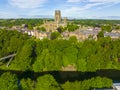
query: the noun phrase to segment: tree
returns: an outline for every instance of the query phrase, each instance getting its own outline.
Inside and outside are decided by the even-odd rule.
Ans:
[[[41,31],[45,31],[47,30],[43,27],[40,27],[39,30]]]
[[[70,64],[75,64],[77,60],[77,55],[78,51],[77,48],[76,48],[73,46],[70,46],[66,47],[63,51],[63,62],[64,66],[66,66]]]
[[[0,90],[18,90],[18,80],[16,75],[14,74],[9,73],[11,72],[5,72],[7,73],[3,73],[0,77]]]
[[[65,32],[63,31],[67,30],[67,27],[63,27],[61,26],[57,28],[57,31],[60,33]]]
[[[59,33],[62,33],[63,29],[62,31],[63,27],[58,27],[57,30]]]
[[[112,30],[112,26],[108,24],[109,25],[104,25],[101,27],[102,31],[104,31],[111,32]]]
[[[120,30],[120,26],[118,24],[115,28],[116,30]]]
[[[77,63],[77,70],[80,71],[84,72],[87,71],[87,63],[85,59],[78,59],[76,65]]]
[[[35,42],[32,40],[28,40],[19,51],[18,51],[14,61],[13,62],[11,66],[11,68],[15,70],[15,69],[24,71],[27,70],[31,70],[31,68],[32,70],[31,65],[33,61],[33,59],[35,56],[34,47],[35,49]]]
[[[28,39],[29,39],[27,35],[25,34],[23,34],[17,31],[5,30],[0,30],[0,57],[3,57],[8,55],[12,53],[16,53],[22,46],[24,42]]]
[[[38,77],[35,90],[61,90],[59,85],[56,81],[53,76],[48,74],[49,75],[46,75]]]
[[[102,77],[104,78],[97,76],[99,77],[93,77],[90,79],[85,80],[81,81],[69,82],[70,81],[64,82],[66,83],[62,85],[62,89],[65,90],[93,90],[95,88],[110,88],[112,85],[112,80],[107,78]]]
[[[67,27],[68,31],[74,31],[80,27],[75,24],[68,24]]]
[[[51,40],[53,40],[59,37],[60,35],[60,33],[58,32],[55,32],[51,33],[51,37],[50,35]]]
[[[102,31],[100,31],[97,36],[98,39],[104,37],[104,32]]]
[[[77,42],[77,40],[76,36],[71,36],[69,39],[70,42],[74,44],[78,43]]]
[[[23,90],[34,90],[34,83],[29,77],[28,79],[24,79],[20,80],[21,88]]]
[[[68,82],[64,82],[66,83],[62,85],[63,90],[84,90],[82,89],[81,89],[80,82],[78,81],[72,82],[66,81]]]

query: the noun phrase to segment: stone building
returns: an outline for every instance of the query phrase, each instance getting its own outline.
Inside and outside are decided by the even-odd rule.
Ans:
[[[44,19],[44,24],[40,26],[45,28],[47,32],[54,32],[58,29],[57,28],[61,26],[64,27],[67,25],[67,18],[63,18],[65,19],[62,21],[61,12],[60,10],[55,10],[54,21],[47,22],[49,21],[45,20]]]
[[[68,40],[70,37],[74,36],[78,39],[76,40],[82,41],[80,40],[85,40],[87,38],[84,34],[79,31],[70,32],[66,31],[61,34],[64,39]]]
[[[26,30],[22,33],[26,33],[30,36],[36,36],[34,37],[41,39],[39,40],[46,38],[50,38],[50,32],[45,32],[37,30]]]
[[[46,32],[38,31],[34,31],[34,35],[32,36],[36,36],[34,37],[41,39],[39,40],[46,38],[50,38],[50,32]]]

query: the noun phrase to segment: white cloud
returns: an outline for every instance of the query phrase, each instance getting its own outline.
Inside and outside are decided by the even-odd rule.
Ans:
[[[15,7],[22,8],[35,8],[40,7],[47,1],[45,0],[8,0],[9,4]]]
[[[67,8],[63,9],[63,11],[66,15],[69,14],[67,15],[71,15],[74,14],[72,15],[79,14],[80,14],[87,11],[89,9],[93,7],[98,6],[103,4],[105,3],[93,3],[91,4],[87,4],[84,6],[79,6]]]
[[[86,1],[93,2],[97,2],[110,3],[114,3],[118,2],[119,4],[120,0],[88,0]]]
[[[68,2],[81,2],[83,0],[68,0]]]
[[[66,8],[64,11],[70,14],[69,12],[79,14],[83,12],[85,12],[92,8],[97,9],[95,10],[100,9],[107,8],[119,3],[120,3],[120,0],[67,0],[68,4],[71,4],[71,7]],[[79,3],[83,3],[84,2],[83,6],[78,6],[79,5],[81,4]],[[72,6],[75,5],[76,5],[76,6]]]
[[[75,3],[86,2],[101,3],[120,3],[120,0],[67,0],[67,2]]]
[[[91,3],[93,4],[88,4],[83,7],[84,10],[87,9],[97,6],[104,4],[105,3]]]

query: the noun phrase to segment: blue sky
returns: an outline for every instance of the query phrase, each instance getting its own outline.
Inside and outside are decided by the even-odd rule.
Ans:
[[[54,11],[57,10],[61,10],[62,16],[64,17],[81,18],[92,18],[96,19],[97,18],[114,19],[120,19],[120,0],[0,0],[0,18],[21,18],[28,17],[26,18],[33,17],[52,17],[54,15]]]

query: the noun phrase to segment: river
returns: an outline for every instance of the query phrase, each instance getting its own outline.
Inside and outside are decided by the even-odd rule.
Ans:
[[[0,70],[0,74],[4,73],[5,72],[9,72],[13,73],[17,75],[19,79],[24,78],[28,78],[28,77],[32,79],[32,80],[36,80],[37,78],[38,77],[46,74],[50,74],[54,76],[54,77],[58,83],[63,83],[67,81],[72,81],[70,82],[78,80],[79,81],[80,81],[94,77],[98,76],[105,77],[112,79],[114,81],[120,81],[120,70],[110,69],[107,70],[99,70],[95,72],[86,72],[72,71],[52,71],[40,72],[26,71],[20,71],[6,70]]]

